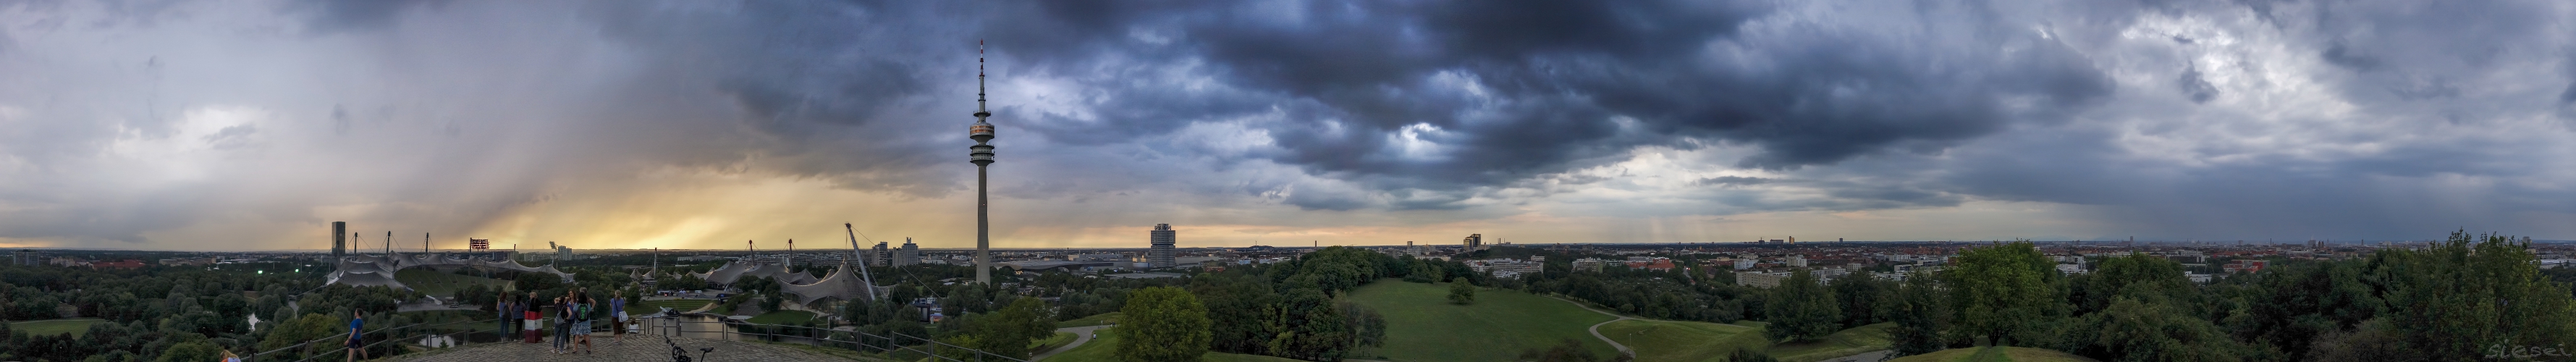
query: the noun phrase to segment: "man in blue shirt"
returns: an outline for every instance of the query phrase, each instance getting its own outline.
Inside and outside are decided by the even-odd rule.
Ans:
[[[361,356],[365,356],[365,352],[361,339],[361,334],[364,321],[363,316],[363,311],[353,311],[353,318],[350,322],[349,327],[349,337],[345,343],[345,347],[348,351],[344,361],[353,361]]]

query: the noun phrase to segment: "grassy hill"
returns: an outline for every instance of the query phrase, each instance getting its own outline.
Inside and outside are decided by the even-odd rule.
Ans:
[[[1616,318],[1586,310],[1566,301],[1516,291],[1479,288],[1473,305],[1454,305],[1447,301],[1448,284],[1428,284],[1383,280],[1359,287],[1348,296],[1349,300],[1384,314],[1389,326],[1387,346],[1363,351],[1359,359],[1380,359],[1397,362],[1486,361],[1514,360],[1524,350],[1554,346],[1564,339],[1575,339],[1594,355],[1604,357],[1614,356],[1618,351],[1587,332],[1590,326]]]
[[[1785,362],[1805,362],[1845,356],[1889,348],[1893,345],[1886,333],[1886,329],[1893,327],[1894,323],[1880,323],[1846,329],[1829,335],[1823,341],[1793,344],[1782,344],[1770,346],[1766,353]]]
[[[67,333],[77,336],[84,335],[91,325],[111,323],[102,319],[92,318],[75,318],[71,319],[52,319],[9,323],[10,328],[15,334],[30,335],[58,335]]]
[[[1047,362],[1116,362],[1115,346],[1119,339],[1115,329],[1101,329],[1098,337],[1072,350],[1041,360]],[[1203,356],[1202,362],[1295,362],[1296,360],[1268,356],[1220,353],[1211,352]]]
[[[1635,350],[1639,362],[1709,362],[1724,361],[1727,354],[1742,348],[1761,348],[1767,345],[1759,328],[1734,325],[1699,322],[1643,320],[1632,320],[1612,322],[1599,328],[1601,334]]]
[[[1765,339],[1759,322],[1728,324],[1683,321],[1623,320],[1600,327],[1601,334],[1635,350],[1640,362],[1717,362],[1736,349],[1753,348],[1787,362],[1815,361],[1889,348],[1892,344],[1885,335],[1885,329],[1892,327],[1892,323],[1873,324],[1839,331],[1818,342],[1776,345]]]
[[[1910,356],[1894,359],[1889,362],[2076,362],[2099,362],[2096,360],[2055,350],[2018,347],[1971,347],[1945,350],[1921,355]]]
[[[819,317],[815,313],[803,311],[789,310],[784,310],[780,311],[774,311],[755,316],[746,321],[750,323],[761,324],[791,324],[815,320]]]
[[[406,269],[396,271],[395,279],[424,294],[444,298],[453,296],[455,292],[473,284],[481,284],[497,287],[508,285],[510,281],[440,272],[424,269]]]

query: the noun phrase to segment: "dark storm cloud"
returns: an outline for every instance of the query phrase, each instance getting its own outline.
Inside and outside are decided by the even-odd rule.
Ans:
[[[287,5],[288,11],[301,13],[308,17],[308,30],[325,33],[332,32],[379,29],[393,24],[402,12],[415,8],[438,6],[451,1],[447,0],[298,0]]]
[[[171,134],[178,104],[241,103],[278,111],[277,122],[192,130],[186,144],[214,149],[355,155],[335,166],[380,172],[377,213],[471,223],[548,197],[550,185],[622,178],[660,166],[824,179],[840,187],[939,198],[958,191],[975,38],[989,41],[1001,138],[1004,166],[1040,174],[1029,197],[1171,188],[1317,210],[1469,210],[1526,204],[1564,189],[1633,187],[1634,198],[1707,200],[1677,213],[1945,208],[1985,200],[2087,205],[2116,209],[2105,224],[2247,233],[2347,229],[2378,233],[2568,209],[2576,196],[2532,182],[2557,177],[2575,94],[2563,5],[2549,2],[2269,1],[2031,2],[2027,1],[1428,1],[1032,1],[656,2],[286,1],[229,27],[160,30],[235,35],[240,51],[177,57],[109,45],[78,57],[34,56],[16,44],[60,29],[153,32],[156,25],[229,14],[179,2],[115,2],[99,20],[0,19],[0,72],[32,79],[0,90],[0,148],[0,175],[52,176],[1,184],[0,236],[132,240],[230,210],[282,219],[313,218],[312,204],[359,203],[341,194],[238,207],[248,183],[208,182],[158,188],[87,186],[126,175],[69,178],[122,141]],[[223,87],[164,82],[156,61],[184,79],[274,60],[244,53],[299,50],[316,66],[364,65],[281,78],[322,85],[265,98]],[[1715,155],[1661,166],[1679,190],[1621,185],[1647,176],[1580,173],[1666,151]],[[2423,194],[2459,195],[2503,210],[2476,210],[2429,200]],[[33,17],[81,3],[9,3]],[[310,48],[270,44],[272,30]],[[2559,116],[2558,129],[2515,122]],[[293,146],[305,132],[332,137]]]
[[[1746,40],[1736,36],[1746,20],[1772,15],[1769,3],[1755,2],[1317,2],[1270,6],[1217,7],[1195,2],[1167,7],[1049,2],[1008,10],[984,31],[1006,50],[1051,62],[1206,61],[1235,92],[1210,102],[1176,102],[1154,95],[1103,105],[1128,117],[1103,125],[1119,132],[1152,133],[1186,122],[1287,108],[1296,122],[1268,128],[1286,153],[1271,158],[1319,172],[1387,176],[1385,186],[1448,189],[1499,185],[1580,166],[1645,145],[1677,145],[1678,136],[1726,139],[1761,145],[1765,153],[1741,161],[1746,166],[1781,169],[1827,164],[1873,152],[1930,152],[2022,122],[2055,122],[2108,93],[2108,80],[2079,55],[2052,40],[1995,24],[1948,30],[1993,36],[1959,37],[1964,43],[1908,44],[1909,40],[1795,28],[1777,38]],[[1443,158],[1401,158],[1387,136],[1416,124],[1438,127]],[[1988,17],[1973,6],[1925,5],[1928,15]],[[1161,84],[1143,84],[1117,92],[1162,95]],[[2037,100],[2021,109],[2006,109],[2006,99]],[[1635,130],[1622,130],[1614,117],[1638,120]],[[1728,62],[1728,57],[1762,58],[1755,64]],[[1457,80],[1472,82],[1480,95],[1459,88]],[[2016,49],[2006,56],[1983,49]]]

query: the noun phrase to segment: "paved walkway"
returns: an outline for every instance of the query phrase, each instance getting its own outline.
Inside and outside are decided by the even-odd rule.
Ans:
[[[593,354],[552,354],[549,344],[509,343],[476,345],[426,353],[397,356],[384,361],[428,362],[490,362],[513,361],[568,362],[671,362],[671,347],[658,336],[631,335],[621,344],[602,335],[594,337]],[[690,359],[703,361],[853,361],[849,358],[810,352],[789,347],[747,342],[678,338],[671,340],[688,351]],[[714,351],[701,357],[699,348],[714,347]]]
[[[1598,328],[1603,325],[1623,320],[1638,319],[1630,317],[1596,309],[1580,302],[1550,296],[1550,297],[1571,303],[1581,308],[1598,313],[1610,316],[1617,318],[1616,319],[1599,323],[1591,326],[1588,331],[1597,338],[1611,345],[1619,351],[1632,359],[1636,357],[1633,350],[1599,333]]]
[[[1069,351],[1086,343],[1093,339],[1093,332],[1109,326],[1087,326],[1085,327],[1076,327],[1062,328],[1055,330],[1058,332],[1068,332],[1076,334],[1077,339],[1067,345],[1033,356],[1029,361],[1039,361],[1057,354],[1067,351]]]

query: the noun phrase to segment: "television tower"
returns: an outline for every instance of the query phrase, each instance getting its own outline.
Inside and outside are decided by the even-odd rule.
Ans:
[[[993,147],[987,143],[995,137],[993,125],[989,124],[986,120],[991,114],[986,107],[984,76],[983,42],[978,40],[978,109],[973,115],[977,118],[977,122],[970,126],[970,138],[978,143],[970,148],[971,163],[978,166],[977,201],[977,248],[974,258],[977,283],[991,284],[989,247],[989,205],[987,195],[987,166],[993,162]]]

